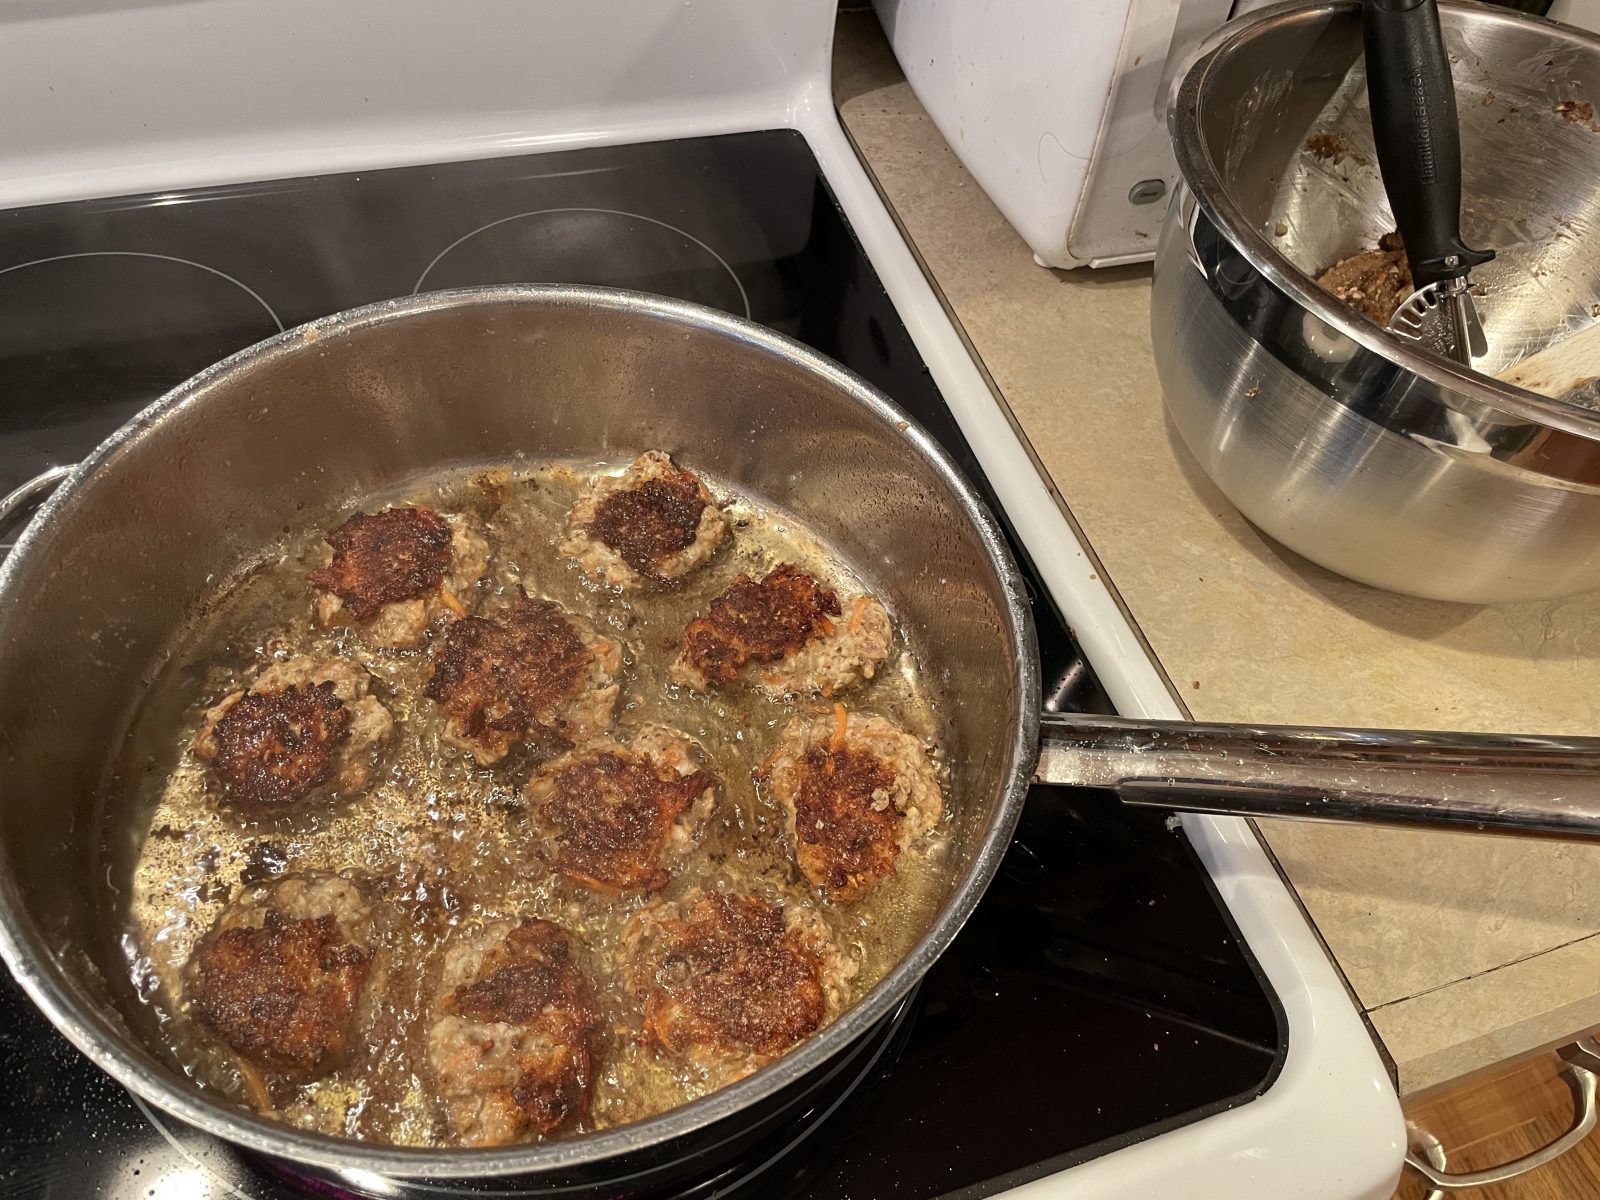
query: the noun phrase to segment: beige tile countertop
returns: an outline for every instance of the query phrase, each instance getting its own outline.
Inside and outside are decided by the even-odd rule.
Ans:
[[[1600,729],[1600,598],[1489,608],[1422,601],[1379,592],[1323,571],[1254,531],[1200,472],[1165,419],[1149,338],[1149,268],[1062,272],[1042,268],[953,154],[906,84],[870,12],[841,14],[834,89],[846,125],[895,212],[1175,688],[1196,719],[1587,734]],[[1402,1092],[1414,1093],[1600,1025],[1600,848],[1445,834],[1264,821],[1261,830],[1394,1062]]]

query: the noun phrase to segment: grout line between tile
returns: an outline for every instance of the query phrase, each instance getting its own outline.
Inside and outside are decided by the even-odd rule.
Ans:
[[[1600,931],[1577,937],[1514,959],[1394,1000],[1388,1001],[1367,1010],[1369,1014],[1456,986],[1544,956],[1587,941],[1600,939]]]

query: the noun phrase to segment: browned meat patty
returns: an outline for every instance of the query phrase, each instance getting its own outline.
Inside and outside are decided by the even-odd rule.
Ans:
[[[428,1034],[428,1060],[463,1145],[501,1145],[587,1122],[591,1081],[591,1040],[598,1023],[588,985],[576,962],[571,938],[561,927],[542,920],[498,922],[446,950],[436,1016]]]
[[[184,969],[183,1001],[194,1020],[243,1058],[246,1082],[258,1107],[271,1107],[257,1069],[300,1083],[327,1074],[345,1062],[356,1044],[359,1019],[377,985],[372,912],[355,884],[336,875],[308,874],[250,890],[224,912],[216,927],[199,942]]]
[[[1338,299],[1382,325],[1387,323],[1399,306],[1415,289],[1403,245],[1397,233],[1383,235],[1377,249],[1365,251],[1342,260],[1330,267],[1317,278],[1318,285]]]
[[[560,553],[577,559],[586,572],[615,586],[631,588],[649,580],[665,581],[680,578],[712,556],[725,534],[728,524],[708,488],[696,475],[674,464],[668,454],[650,450],[635,461],[621,477],[600,477],[572,510]]]
[[[599,735],[610,727],[619,688],[613,681],[621,666],[622,650],[617,641],[605,639],[550,600],[531,600],[522,593],[511,607],[491,617],[469,616],[451,623],[434,653],[433,672],[425,692],[447,714],[446,739],[469,750],[484,765],[500,760],[517,743],[531,737],[576,744]]]
[[[224,802],[243,811],[262,813],[285,809],[319,792],[347,796],[363,790],[370,781],[378,749],[392,735],[393,721],[384,706],[369,693],[371,678],[364,669],[343,660],[301,657],[268,667],[245,690],[232,693],[209,710],[193,745],[198,756],[208,763]]]
[[[863,594],[851,602],[847,617],[836,594],[800,568],[786,562],[757,582],[743,574],[710,604],[707,615],[692,620],[685,631],[684,648],[670,670],[674,680],[701,691],[733,682],[748,667],[754,667],[756,685],[769,695],[818,694],[829,696],[864,678],[870,678],[888,653],[893,634],[887,613],[877,599]]]
[[[922,844],[938,823],[943,807],[937,779],[923,744],[878,715],[849,714],[839,705],[834,714],[794,718],[783,730],[778,747],[761,770],[785,812],[788,837],[802,874],[837,902],[857,899],[882,879],[895,873],[898,857]]]
[[[538,768],[526,789],[535,825],[546,843],[551,864],[564,874],[599,892],[656,891],[667,884],[669,867],[693,847],[698,829],[714,805],[717,780],[696,765],[693,749],[683,737],[654,725],[641,730],[627,747],[609,739],[597,740]]]
[[[395,648],[418,645],[431,622],[446,611],[465,615],[475,600],[475,585],[488,569],[488,544],[460,517],[445,517],[419,506],[398,506],[372,514],[358,513],[326,536],[332,552],[328,565],[309,574],[310,581],[323,592],[317,603],[317,618],[325,625],[357,623],[374,643]]]
[[[334,751],[347,736],[350,716],[329,682],[290,687],[267,694],[247,692],[217,721],[211,732],[216,746],[212,766],[225,791],[238,802],[267,807],[297,800],[332,778]]]
[[[734,1078],[762,1066],[832,1019],[844,1006],[846,987],[858,967],[840,951],[821,917],[800,905],[781,907],[755,896],[704,892],[642,910],[630,920],[619,946],[628,991],[642,1003],[645,1033],[670,1054],[702,1063],[721,1063]]]
[[[409,506],[389,508],[374,514],[357,513],[326,537],[333,551],[330,565],[311,573],[310,581],[340,597],[349,616],[356,621],[370,619],[387,603],[421,598],[440,587],[451,564],[451,527],[441,516],[427,509]]]

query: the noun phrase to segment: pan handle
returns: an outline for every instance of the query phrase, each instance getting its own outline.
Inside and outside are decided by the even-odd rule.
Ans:
[[[1198,813],[1385,824],[1578,840],[1600,840],[1600,738],[1168,722],[1095,715],[1045,713],[1037,775],[1040,782],[1110,789],[1128,804]]]

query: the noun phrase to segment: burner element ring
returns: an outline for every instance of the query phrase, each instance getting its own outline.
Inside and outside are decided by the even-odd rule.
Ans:
[[[271,305],[253,288],[230,274],[205,264],[177,256],[143,251],[106,250],[102,251],[85,251],[38,258],[0,268],[0,276],[30,268],[58,262],[91,258],[112,257],[146,259],[174,263],[195,268],[230,282],[248,294],[270,317],[279,333],[285,331],[286,326]]]
[[[629,259],[614,276],[593,277],[597,263],[639,247],[636,238],[618,237],[612,228],[605,240],[584,237],[592,230],[554,229],[542,245],[533,248],[532,271],[513,270],[497,281],[511,283],[583,283],[640,288],[637,273],[661,272],[665,279],[688,269],[702,269],[714,263],[734,289],[726,294],[706,295],[703,290],[675,288],[669,282],[644,289],[667,292],[682,298],[719,307],[751,320],[754,314],[747,289],[729,262],[704,240],[669,222],[639,213],[600,207],[555,207],[516,213],[491,221],[453,240],[426,265],[412,289],[413,296],[422,292],[436,269],[452,253],[490,232],[515,223],[543,218],[554,223],[566,218],[594,217],[641,223],[653,230],[668,233],[683,241],[675,246],[664,244],[644,248],[647,258]],[[462,281],[478,285],[488,281],[480,269]],[[660,256],[675,253],[685,257],[678,263],[662,261]],[[510,256],[526,255],[528,247],[510,247]],[[496,256],[490,274],[507,260]],[[709,263],[694,262],[702,253]]]

